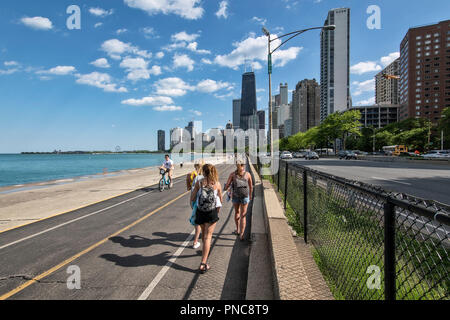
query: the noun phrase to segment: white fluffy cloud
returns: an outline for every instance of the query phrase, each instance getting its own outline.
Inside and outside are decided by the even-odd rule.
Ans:
[[[227,82],[217,81],[209,79],[207,79],[199,82],[196,87],[198,91],[206,93],[212,93],[225,88],[230,89],[234,88]]]
[[[126,69],[128,73],[127,77],[129,80],[136,81],[144,79],[149,79],[151,74],[158,75],[162,73],[160,66],[154,66],[150,69],[148,69],[148,62],[142,58],[133,58],[127,57],[121,62],[120,67]]]
[[[400,57],[400,53],[398,52],[394,52],[392,53],[391,53],[387,56],[382,57],[380,60],[380,61],[384,67],[388,66],[390,64],[398,58]]]
[[[351,84],[354,86],[355,86],[355,90],[353,93],[354,96],[358,96],[366,92],[371,92],[375,90],[375,79],[371,79],[369,80],[363,81],[361,82],[355,81]]]
[[[211,54],[210,50],[198,49],[198,43],[196,42],[192,42],[188,44],[186,48],[192,51],[193,52],[201,54]]]
[[[188,111],[196,115],[197,116],[202,116],[202,112],[198,111],[198,110],[191,109]]]
[[[47,70],[43,70],[35,72],[38,74],[42,74],[61,75],[67,75],[71,74],[76,71],[76,68],[72,66],[58,66]]]
[[[164,106],[171,105],[174,103],[172,99],[172,98],[165,96],[149,96],[139,99],[132,99],[124,100],[123,99],[122,104],[134,106]]]
[[[184,54],[175,54],[173,58],[173,64],[174,68],[186,68],[188,72],[190,72],[194,70],[194,65],[195,63],[188,55]]]
[[[107,10],[97,7],[95,8],[93,7],[89,9],[89,12],[93,15],[100,17],[103,17],[108,16],[113,14],[113,9]]]
[[[200,35],[198,34],[189,34],[184,31],[182,31],[171,36],[172,41],[176,42],[180,42],[182,41],[187,42],[191,42],[197,39]]]
[[[195,90],[195,87],[191,86],[185,82],[181,78],[173,77],[162,79],[157,81],[155,85],[157,94],[160,95],[174,97],[184,96],[189,91]]]
[[[157,59],[161,59],[165,56],[164,52],[159,52],[155,55]]]
[[[110,68],[110,66],[107,59],[105,58],[100,58],[96,60],[90,63],[90,64],[95,66],[99,68]]]
[[[190,91],[196,91],[204,93],[214,93],[221,90],[225,90],[230,91],[234,89],[234,85],[227,82],[217,81],[210,79],[206,79],[199,82],[195,85],[191,85],[187,83],[180,78],[175,77],[168,78],[162,79],[156,82],[155,86],[157,95],[163,96],[178,97],[186,95]]]
[[[169,105],[171,106],[158,106],[153,108],[153,110],[161,112],[165,112],[167,111],[171,112],[176,111],[180,111],[184,110],[181,108],[183,107],[177,106]]]
[[[219,8],[217,12],[215,13],[218,18],[225,18],[225,20],[228,16],[228,11],[227,13],[228,5],[228,1],[221,1],[219,4]]]
[[[259,24],[264,25],[265,25],[267,21],[268,20],[264,18],[260,18],[255,16],[252,18],[252,22],[253,21]]]
[[[19,64],[18,62],[14,61],[5,61],[4,64],[4,66],[8,66],[6,67],[13,66],[18,66]]]
[[[205,10],[200,6],[201,0],[124,0],[124,3],[130,7],[142,10],[146,12],[150,15],[159,14],[159,13],[166,14],[175,14],[187,19],[193,20],[201,18]]]
[[[365,73],[372,72],[378,72],[398,58],[399,58],[400,54],[399,52],[394,52],[392,53],[391,53],[387,56],[382,57],[379,61],[372,61],[360,62],[352,66],[351,65],[350,72],[353,74],[361,75]]]
[[[368,61],[366,62],[361,62],[351,66],[350,71],[352,74],[356,74],[361,75],[365,73],[377,71],[379,71],[383,68],[381,66],[376,63],[378,62]]]
[[[103,89],[106,92],[128,92],[127,88],[122,87],[118,87],[118,85],[112,82],[112,78],[109,74],[96,72],[93,72],[89,74],[77,74],[76,77],[79,78],[75,81],[79,84],[83,84]]]
[[[259,70],[262,66],[257,60],[266,63],[267,59],[267,36],[262,36],[255,38],[254,34],[244,40],[233,44],[235,48],[231,53],[224,55],[218,55],[214,60],[215,63],[222,66],[231,68],[235,70],[247,60],[254,61],[253,67]],[[303,48],[301,47],[291,47],[285,50],[279,49],[273,55],[273,63],[276,65],[281,67],[286,65],[290,61],[296,59],[298,55]],[[273,43],[274,48],[280,44],[281,40],[275,40]]]
[[[53,29],[53,25],[51,21],[47,18],[37,16],[39,17],[25,17],[21,19],[21,22],[25,25],[31,28],[39,30],[49,30]]]
[[[141,50],[137,47],[133,46],[129,43],[125,43],[117,39],[111,39],[106,41],[101,45],[101,49],[109,55],[112,59],[119,60],[121,59],[121,55],[128,53],[135,54],[142,57],[146,58],[150,58],[152,54],[145,50]]]

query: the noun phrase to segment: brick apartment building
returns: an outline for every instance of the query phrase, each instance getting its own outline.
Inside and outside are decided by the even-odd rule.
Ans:
[[[450,106],[450,20],[446,20],[438,23],[409,29],[400,46],[400,82],[399,87],[401,108],[399,114],[400,121],[409,118],[427,118],[434,123],[438,122],[441,117],[443,109]]]

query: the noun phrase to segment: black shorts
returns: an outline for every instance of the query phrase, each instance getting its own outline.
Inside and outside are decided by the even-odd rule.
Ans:
[[[212,224],[213,224],[220,220],[219,219],[217,209],[207,212],[202,211],[198,209],[197,208],[196,215],[195,224],[200,225],[207,223]]]

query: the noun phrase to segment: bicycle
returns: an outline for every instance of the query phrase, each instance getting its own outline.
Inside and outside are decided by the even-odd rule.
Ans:
[[[167,186],[169,190],[171,187],[171,181],[170,177],[166,176],[167,171],[163,169],[160,169],[160,173],[162,176],[161,180],[159,182],[159,188],[160,192],[163,192],[166,186]]]

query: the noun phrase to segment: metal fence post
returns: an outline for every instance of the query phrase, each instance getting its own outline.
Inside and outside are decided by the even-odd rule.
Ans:
[[[278,183],[277,181],[278,193],[280,190],[280,176],[281,166],[279,166],[278,173],[277,172]]]
[[[307,207],[308,209],[307,202],[307,172],[304,168],[303,173],[303,207],[304,217],[303,221],[304,233],[304,239],[305,243],[307,243],[308,237],[307,216]]]
[[[285,182],[284,199],[284,209],[287,210],[287,205],[288,185],[288,162],[286,162],[285,177]]]
[[[385,287],[385,300],[391,301],[396,300],[396,271],[395,266],[396,262],[395,255],[395,205],[388,200],[388,199],[384,206],[384,237],[385,253],[384,259]]]

